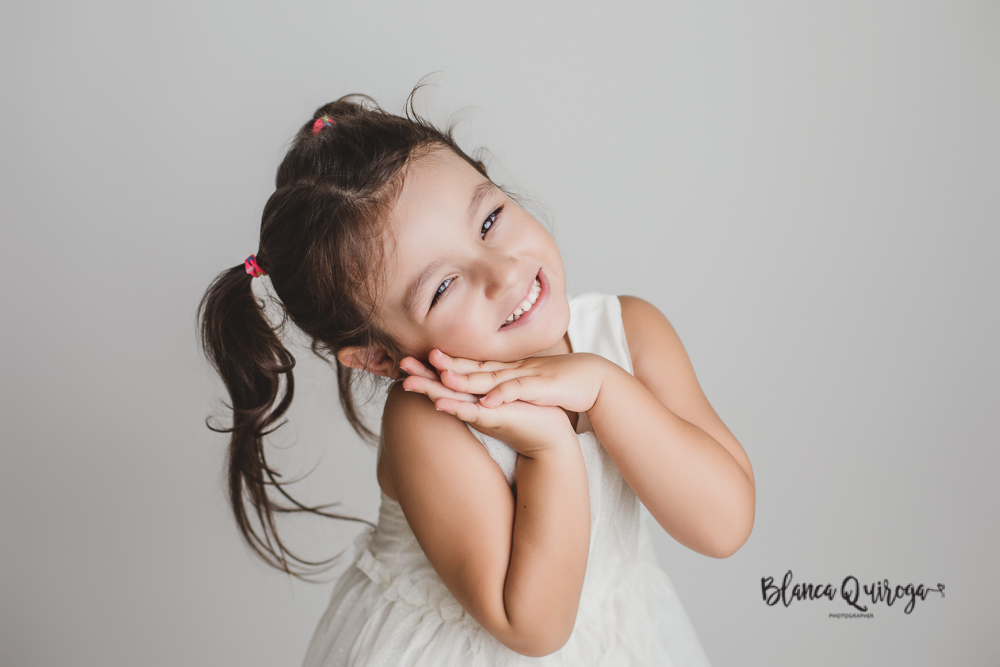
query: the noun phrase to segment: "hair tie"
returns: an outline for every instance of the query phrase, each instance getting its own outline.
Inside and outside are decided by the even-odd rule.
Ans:
[[[324,127],[329,127],[336,124],[336,121],[332,119],[329,115],[323,115],[323,116],[315,120],[312,128],[312,132],[314,135],[319,133]]]
[[[245,268],[247,273],[253,277],[258,277],[267,275],[267,272],[262,269],[257,262],[255,255],[250,255],[245,261]]]

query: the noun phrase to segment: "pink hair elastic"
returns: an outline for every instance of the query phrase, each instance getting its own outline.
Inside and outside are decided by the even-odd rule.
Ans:
[[[336,124],[336,121],[332,119],[329,115],[323,115],[323,116],[315,120],[312,128],[312,132],[314,135],[319,133],[324,127],[329,127]]]
[[[247,273],[253,277],[258,277],[268,275],[258,264],[255,255],[250,255],[245,261],[245,268]]]

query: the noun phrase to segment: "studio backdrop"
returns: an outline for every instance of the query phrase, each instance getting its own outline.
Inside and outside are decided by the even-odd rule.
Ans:
[[[751,458],[757,489],[755,530],[735,556],[718,561],[685,549],[650,520],[657,553],[714,665],[1000,665],[996,554],[999,548],[997,243],[1000,218],[1000,12],[996,3],[971,1],[706,3],[226,2],[106,2],[7,3],[0,12],[3,263],[3,442],[0,461],[0,664],[13,666],[298,665],[329,596],[332,584],[303,584],[263,565],[241,541],[227,502],[224,474],[226,437],[206,429],[205,418],[225,421],[224,389],[198,347],[194,310],[212,278],[256,251],[261,212],[288,141],[317,106],[347,93],[365,92],[396,113],[418,80],[417,108],[438,124],[457,121],[456,138],[552,230],[566,265],[569,291],[637,295],[659,307],[680,334],[707,397]],[[337,403],[334,373],[288,332],[298,361],[296,399],[268,451],[304,502],[340,502],[335,511],[373,520],[379,511],[374,452],[351,431]],[[291,518],[279,524],[289,543],[318,558],[349,548],[361,524]]]

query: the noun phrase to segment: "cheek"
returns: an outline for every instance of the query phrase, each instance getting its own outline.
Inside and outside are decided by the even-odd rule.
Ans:
[[[561,279],[561,270],[563,266],[561,254],[554,239],[540,223],[535,223],[536,227],[531,234],[526,235],[526,241],[542,255],[550,266],[550,273],[557,274],[556,278]],[[557,267],[560,271],[554,271]]]
[[[494,351],[483,345],[477,345],[475,341],[471,340],[467,337],[460,337],[452,339],[443,340],[436,346],[450,356],[480,361],[498,360]]]
[[[432,343],[430,347],[438,347],[449,355],[470,359],[485,360],[489,357],[490,350],[488,344],[490,331],[482,322],[470,317],[461,317],[452,320],[446,325],[434,332]]]

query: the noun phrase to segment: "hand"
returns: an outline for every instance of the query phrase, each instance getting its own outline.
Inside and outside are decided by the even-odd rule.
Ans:
[[[400,361],[400,367],[410,375],[402,382],[405,390],[424,394],[434,402],[436,409],[453,415],[469,424],[478,431],[507,443],[520,454],[531,458],[542,450],[565,444],[578,445],[574,431],[565,413],[560,408],[539,406],[521,401],[510,401],[496,408],[483,407],[479,402],[479,396],[451,389],[442,384],[438,373],[414,358],[408,357]]]
[[[429,359],[436,369],[445,388],[468,395],[481,395],[480,404],[485,407],[496,408],[509,402],[522,401],[539,406],[557,406],[576,413],[589,411],[597,401],[610,362],[599,355],[580,353],[537,357],[511,362],[481,362],[451,357],[436,349],[431,351]]]
[[[455,400],[473,403],[478,402],[479,396],[452,390],[442,384],[438,372],[434,369],[427,366],[413,357],[405,357],[400,363],[400,368],[410,376],[404,379],[403,384],[405,390],[423,393],[434,402],[439,398],[450,398]]]

